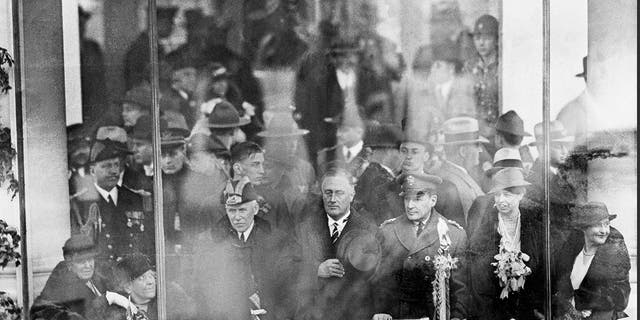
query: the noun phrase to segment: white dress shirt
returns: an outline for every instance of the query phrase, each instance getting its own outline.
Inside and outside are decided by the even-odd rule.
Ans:
[[[117,187],[112,188],[110,191],[106,191],[106,190],[100,187],[95,183],[94,184],[94,185],[99,193],[104,199],[105,201],[109,202],[108,198],[109,198],[110,195],[115,205],[117,206],[118,198],[118,191]]]
[[[241,235],[244,235],[244,242],[246,242],[247,241],[249,236],[252,231],[253,228],[255,224],[255,222],[252,222],[248,229],[243,232],[237,232],[237,235],[240,240]]]
[[[363,142],[362,140],[358,142],[358,143],[351,147],[343,146],[342,151],[344,157],[346,162],[349,163],[360,153],[363,148]],[[351,157],[347,157],[348,154]]]
[[[576,256],[570,276],[571,283],[574,290],[577,290],[580,286],[588,270],[593,259],[594,255],[584,255],[584,250],[581,250],[579,254]]]
[[[338,236],[340,236],[342,232],[342,231],[346,225],[348,218],[350,215],[350,211],[348,211],[346,215],[337,221],[328,215],[327,214],[330,237],[333,230],[334,226],[334,223],[337,223]]]

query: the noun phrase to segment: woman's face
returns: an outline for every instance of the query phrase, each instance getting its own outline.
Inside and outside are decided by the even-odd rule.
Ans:
[[[610,222],[608,218],[604,218],[596,224],[590,226],[584,229],[585,241],[587,243],[598,246],[603,245],[606,241],[610,232]]]
[[[509,213],[519,206],[519,203],[523,197],[524,194],[513,193],[509,191],[505,190],[500,190],[494,194],[495,206],[500,213]]]
[[[136,303],[146,303],[152,299],[156,297],[156,275],[153,270],[149,270],[137,278],[131,281],[129,289],[129,293],[132,299]]]

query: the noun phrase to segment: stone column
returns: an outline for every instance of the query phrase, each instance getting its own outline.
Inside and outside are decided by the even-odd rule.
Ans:
[[[21,29],[22,33],[20,59],[21,57],[22,89],[22,101],[21,112],[23,120],[21,124],[24,135],[24,185],[25,209],[26,213],[30,270],[32,274],[31,288],[27,288],[31,294],[29,305],[42,288],[50,272],[57,262],[63,259],[61,248],[70,233],[67,170],[67,157],[65,113],[65,91],[62,13],[62,1],[23,0],[22,5]]]

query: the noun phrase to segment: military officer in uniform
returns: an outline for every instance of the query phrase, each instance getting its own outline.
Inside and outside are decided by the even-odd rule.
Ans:
[[[141,196],[127,188],[117,185],[121,173],[122,157],[131,153],[124,150],[108,139],[94,142],[90,154],[90,171],[96,181],[91,189],[77,197],[79,212],[76,231],[91,235],[96,242],[99,252],[99,257],[115,260],[128,253],[136,251],[152,256],[155,254],[154,239],[154,220],[153,213],[145,212],[143,208]]]
[[[445,239],[449,238],[449,252],[453,258],[458,258],[457,268],[452,269],[449,281],[449,302],[451,319],[461,319],[466,317],[465,307],[467,294],[464,278],[466,273],[462,269],[464,265],[463,256],[467,246],[467,238],[463,229],[454,221],[445,219],[434,208],[438,199],[435,190],[442,181],[439,177],[423,173],[410,173],[401,176],[404,205],[404,214],[386,221],[380,226],[377,236],[382,248],[381,261],[372,280],[375,311],[374,320],[383,320],[426,317],[433,318],[435,310],[432,293],[432,282],[435,278],[434,258]]]

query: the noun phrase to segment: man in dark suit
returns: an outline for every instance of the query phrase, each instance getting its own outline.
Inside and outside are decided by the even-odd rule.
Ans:
[[[366,281],[375,267],[379,254],[379,248],[375,240],[375,225],[350,205],[355,193],[348,170],[333,167],[322,177],[322,200],[310,203],[307,218],[297,227],[303,249],[303,268],[298,288],[301,301],[302,319],[370,319],[372,309],[369,283]]]
[[[256,191],[263,199],[259,201],[260,209],[258,216],[269,222],[272,227],[290,233],[293,229],[293,220],[290,214],[282,193],[274,189],[273,186],[263,185],[264,175],[264,151],[260,146],[253,142],[248,141],[234,145],[231,149],[231,164],[232,180],[239,180],[245,177],[255,186]]]
[[[258,201],[261,197],[255,191],[248,178],[244,176],[241,180],[229,181],[224,189],[225,209],[226,214],[213,226],[211,243],[204,241],[199,249],[196,259],[197,274],[211,281],[196,283],[196,291],[201,292],[201,307],[208,318],[223,319],[249,319],[249,313],[259,315],[259,319],[292,319],[296,310],[296,302],[294,288],[299,270],[301,251],[292,234],[286,233],[273,227],[266,221],[258,216],[259,208]]]
[[[352,175],[357,168],[367,157],[367,151],[364,147],[364,135],[365,131],[364,124],[359,119],[355,120],[343,121],[337,131],[337,145],[319,150],[317,157],[318,172],[322,174],[326,171],[331,162],[339,162],[349,167],[353,167]]]
[[[467,246],[467,237],[462,228],[452,220],[447,220],[434,209],[438,199],[435,190],[442,181],[439,177],[422,173],[401,175],[401,179],[404,204],[404,214],[387,221],[380,226],[377,237],[381,243],[382,257],[372,281],[375,310],[374,320],[383,320],[430,317],[435,319],[436,308],[433,301],[433,288],[432,281],[437,278],[434,263],[437,254],[448,252],[452,258],[462,259]],[[459,261],[456,268],[452,268],[449,283],[449,294],[446,298],[450,307],[450,319],[465,319],[467,294],[465,283],[464,261]]]
[[[90,171],[95,180],[93,187],[73,200],[77,202],[80,214],[75,225],[80,227],[75,230],[92,236],[98,248],[100,257],[114,260],[128,253],[136,251],[152,256],[155,254],[154,235],[154,218],[152,209],[148,208],[144,210],[141,196],[126,188],[117,185],[121,172],[122,158],[131,152],[122,149],[115,143],[108,139],[94,142],[90,155]]]

